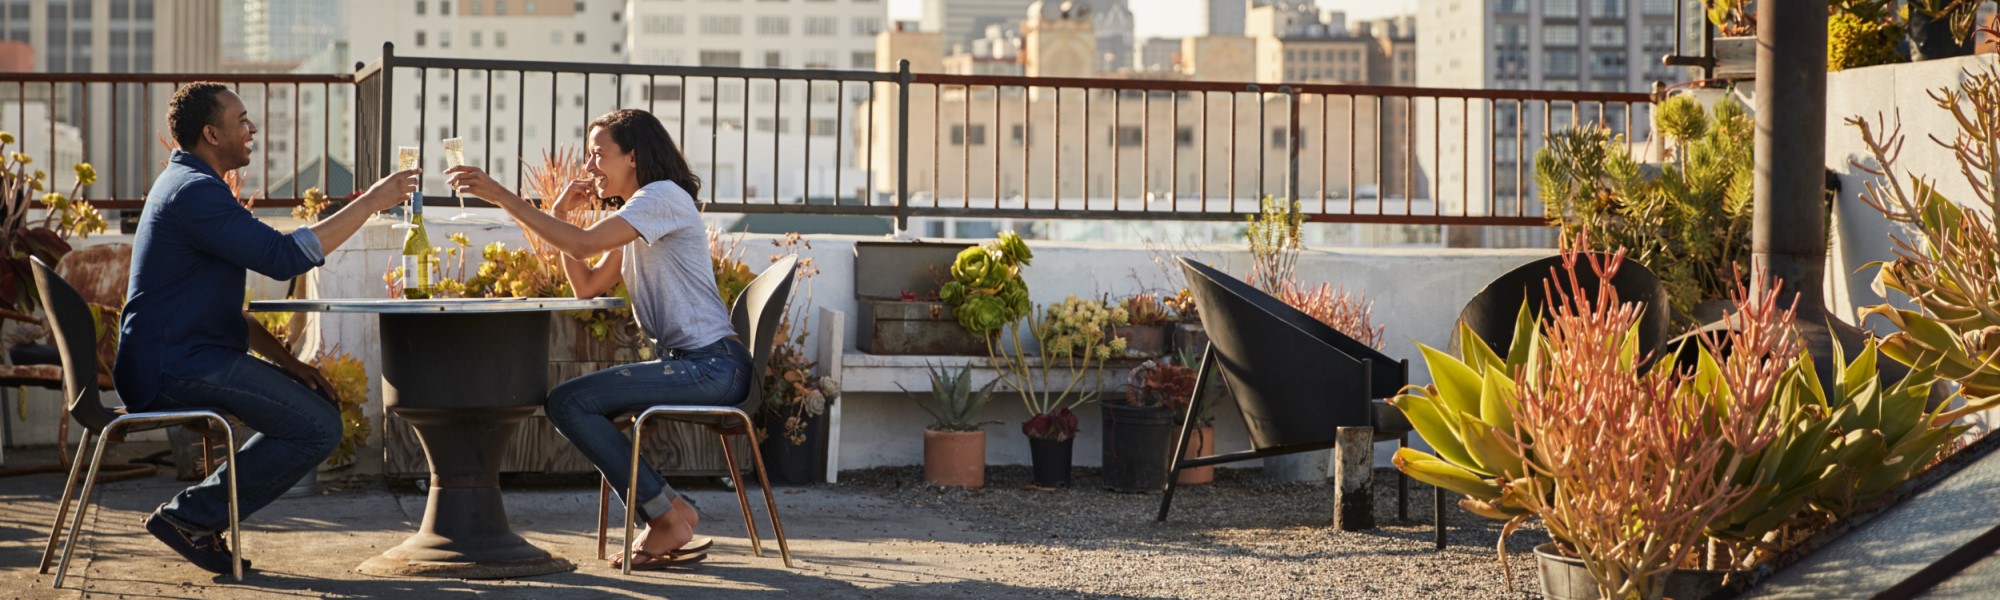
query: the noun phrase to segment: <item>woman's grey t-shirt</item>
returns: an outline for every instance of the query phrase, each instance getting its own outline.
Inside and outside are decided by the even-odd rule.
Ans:
[[[638,231],[640,237],[625,246],[621,273],[630,293],[634,315],[645,334],[664,349],[692,349],[704,347],[734,333],[727,310],[719,298],[705,230],[693,198],[676,184],[662,179],[640,188],[616,214]]]

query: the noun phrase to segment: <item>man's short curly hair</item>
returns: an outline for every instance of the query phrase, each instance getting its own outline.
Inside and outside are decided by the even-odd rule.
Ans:
[[[213,82],[195,82],[184,85],[175,91],[168,108],[167,122],[174,139],[182,150],[191,151],[197,147],[202,138],[203,127],[218,122],[220,109],[219,94],[231,90],[227,85]]]

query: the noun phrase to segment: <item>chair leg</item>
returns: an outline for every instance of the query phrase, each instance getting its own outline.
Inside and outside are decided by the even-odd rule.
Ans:
[[[1445,491],[1441,488],[1433,486],[1434,502],[1434,545],[1436,550],[1443,550],[1446,546],[1446,536],[1447,532]]]
[[[597,543],[597,559],[603,561],[606,557],[608,522],[608,506],[609,484],[608,479],[601,476],[600,483],[596,539]]]
[[[738,496],[748,537],[753,550],[753,556],[762,557],[761,546],[755,522],[751,510],[747,494],[740,482],[740,472],[734,459],[731,436],[724,433],[719,433],[726,464],[731,477],[736,480],[738,484],[732,486]]]
[[[236,466],[236,446],[233,428],[224,417],[213,417],[225,434],[225,463],[224,467],[227,471],[229,525],[230,529],[229,538],[231,549],[231,568],[233,580],[239,583],[243,580],[242,548],[243,544],[240,533],[239,499],[237,475],[239,470]]]
[[[79,494],[78,516],[71,524],[70,533],[64,541],[63,557],[57,565],[53,588],[60,589],[67,572],[67,568],[72,558],[90,501],[99,468],[109,440],[115,433],[120,423],[114,422],[98,433],[97,440],[87,470],[83,487]]]
[[[637,497],[637,482],[642,449],[641,445],[643,440],[644,413],[634,419],[632,429],[632,450],[629,456],[628,483],[628,494],[624,497],[625,515],[624,522],[625,534],[621,541],[620,562],[622,575],[630,575],[633,552]]]
[[[784,533],[773,491],[768,479],[765,468],[758,445],[753,443],[750,447],[753,456],[756,473],[766,501],[768,514],[773,526],[775,536],[779,544],[784,563],[787,568],[794,568],[792,559],[789,553],[788,543]],[[746,415],[741,415],[745,432],[755,432],[754,425]]]
[[[1407,498],[1409,477],[1398,469],[1397,478],[1397,517],[1399,521],[1408,522],[1408,505]],[[1409,434],[1403,433],[1399,440],[1399,448],[1408,448]]]
[[[38,569],[38,573],[46,574],[55,554],[62,527],[68,519],[70,506],[78,485],[78,481],[84,461],[84,454],[91,445],[93,434],[87,431],[76,449],[76,457],[71,461],[69,472],[56,514]]]

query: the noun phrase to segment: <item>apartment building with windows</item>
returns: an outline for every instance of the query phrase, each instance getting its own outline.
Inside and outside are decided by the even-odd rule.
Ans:
[[[827,81],[778,83],[767,79],[658,78],[652,81],[628,82],[625,100],[628,106],[651,106],[672,133],[702,132],[680,140],[694,169],[718,197],[794,200],[802,198],[854,197],[860,189],[856,184],[835,189],[836,169],[845,183],[864,180],[852,160],[836,163],[834,149],[851,146],[852,129],[839,126],[853,121],[855,104],[869,96],[869,85]],[[631,0],[632,18],[627,36],[631,62],[638,64],[791,69],[871,70],[877,67],[875,36],[888,27],[888,0]]]

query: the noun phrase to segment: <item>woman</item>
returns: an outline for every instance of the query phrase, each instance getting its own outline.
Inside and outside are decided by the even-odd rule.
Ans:
[[[614,425],[612,418],[658,404],[735,406],[747,397],[751,378],[750,355],[733,330],[727,310],[718,297],[705,231],[694,196],[700,183],[660,122],[648,112],[625,108],[590,122],[586,164],[591,180],[574,182],[546,213],[507,190],[478,168],[462,166],[447,170],[448,182],[458,192],[491,201],[561,252],[564,271],[578,298],[600,297],[622,280],[629,289],[634,316],[647,337],[653,341],[659,360],[616,367],[569,380],[551,391],[545,411],[558,430],[586,456],[647,524],[644,533],[634,544],[633,569],[654,569],[699,561],[710,541],[693,539],[699,513],[647,464],[639,470],[638,498],[623,497],[629,484],[631,442]],[[558,217],[585,207],[594,198],[624,200],[616,213],[585,229]]]

